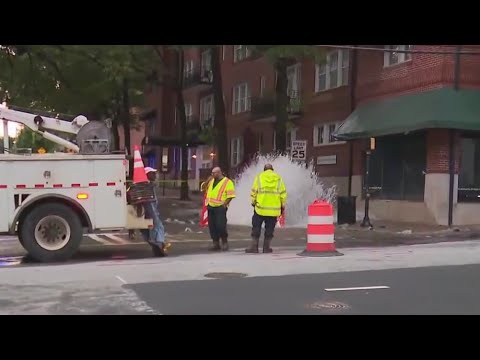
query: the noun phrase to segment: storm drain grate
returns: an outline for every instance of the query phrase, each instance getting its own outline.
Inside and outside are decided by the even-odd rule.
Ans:
[[[205,278],[219,279],[238,278],[243,278],[247,276],[248,275],[244,273],[228,272],[217,272],[213,273],[209,273],[203,276],[207,277]]]
[[[349,305],[339,302],[315,302],[311,304],[306,305],[308,306],[306,307],[314,310],[344,310],[349,309]]]

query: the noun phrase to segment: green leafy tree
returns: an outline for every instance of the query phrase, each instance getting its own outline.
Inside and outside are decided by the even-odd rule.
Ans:
[[[15,142],[15,149],[32,149],[32,152],[36,153],[41,148],[45,149],[47,153],[52,153],[59,147],[54,143],[44,138],[40,135],[27,128],[23,128],[18,135]]]
[[[287,147],[286,140],[286,135],[288,127],[288,119],[289,121],[288,109],[290,105],[290,98],[288,92],[288,85],[287,68],[293,61],[305,58],[312,58],[319,62],[324,61],[324,51],[315,45],[249,45],[254,55],[265,56],[277,74],[277,78],[275,90],[275,112],[276,120],[275,124],[276,136],[276,146],[278,151],[285,152]]]

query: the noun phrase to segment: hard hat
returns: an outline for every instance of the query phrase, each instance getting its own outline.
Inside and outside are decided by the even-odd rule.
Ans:
[[[145,169],[145,173],[147,174],[151,172],[157,172],[157,170],[153,168],[149,167],[146,167]]]

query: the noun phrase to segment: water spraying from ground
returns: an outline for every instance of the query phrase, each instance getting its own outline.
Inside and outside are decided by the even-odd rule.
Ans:
[[[263,171],[264,165],[268,163],[272,164],[275,172],[282,176],[287,189],[288,195],[286,210],[286,226],[294,227],[307,225],[307,207],[316,199],[321,198],[333,203],[335,196],[335,187],[327,188],[323,185],[315,173],[313,163],[307,167],[303,164],[291,161],[289,156],[263,155],[257,157],[255,161],[239,175],[236,181],[236,192],[237,198],[233,200],[228,211],[228,223],[236,225],[246,225],[251,226],[251,220],[253,213],[253,208],[250,202],[250,192],[255,176]]]

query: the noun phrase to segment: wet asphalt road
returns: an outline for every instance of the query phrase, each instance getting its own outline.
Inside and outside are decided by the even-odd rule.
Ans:
[[[480,265],[465,265],[463,266],[450,266],[321,274],[298,275],[191,281],[147,283],[126,286],[135,292],[140,299],[157,312],[166,315],[337,315],[447,315],[451,314],[464,315],[480,314],[480,283],[478,279]],[[363,290],[347,289],[354,287],[373,287],[378,286],[386,288]]]
[[[118,234],[111,237],[107,235],[98,234],[92,237],[85,236],[81,247],[78,252],[68,263],[90,262],[108,260],[112,259],[117,260],[152,258],[153,255],[150,246],[139,237],[130,240],[126,234]],[[211,245],[211,242],[204,233],[201,237],[197,234],[181,233],[167,238],[171,243],[168,254],[169,257],[180,257],[184,255],[195,254],[209,253],[208,249]],[[4,266],[25,266],[34,264],[26,256],[26,252],[20,244],[17,238],[12,236],[0,237],[0,268]],[[274,246],[304,246],[305,240],[301,238],[279,238],[274,244]],[[245,248],[250,244],[250,240],[243,235],[243,238],[234,238],[229,241],[231,249],[241,249]]]

